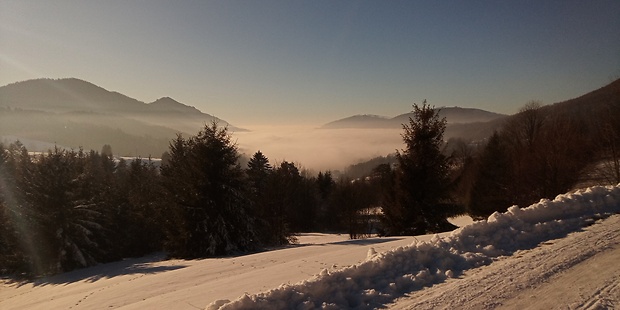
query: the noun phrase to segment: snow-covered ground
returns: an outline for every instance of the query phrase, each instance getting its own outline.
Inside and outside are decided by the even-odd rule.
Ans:
[[[159,255],[113,263],[68,273],[31,283],[15,283],[4,281],[0,290],[0,309],[205,309],[273,309],[354,308],[363,309],[381,307],[427,309],[434,308],[572,308],[591,309],[620,307],[620,215],[612,215],[620,212],[620,187],[595,187],[560,196],[553,201],[545,200],[524,209],[513,207],[508,211],[439,236],[379,238],[350,241],[343,235],[308,234],[301,237],[299,246],[236,257],[186,261],[182,260],[162,261]]]
[[[452,279],[428,289],[413,292],[397,300],[390,308],[397,309],[569,309],[615,309],[620,307],[620,215],[615,215],[600,223],[595,224],[580,232],[573,233],[565,238],[547,241],[532,250],[519,251],[511,256],[501,258],[489,265],[465,272],[461,279]]]

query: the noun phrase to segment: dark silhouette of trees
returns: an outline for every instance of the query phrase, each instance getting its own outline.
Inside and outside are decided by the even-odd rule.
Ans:
[[[317,228],[324,231],[334,231],[341,227],[339,217],[339,209],[330,200],[333,193],[336,187],[336,183],[330,171],[319,172],[316,179],[316,184],[318,192],[317,209]]]
[[[345,175],[352,179],[356,179],[365,177],[372,173],[372,170],[376,167],[380,165],[385,164],[391,165],[397,163],[396,154],[388,154],[390,155],[376,157],[369,160],[368,161],[350,165],[345,169]]]
[[[137,256],[161,249],[161,225],[155,202],[160,202],[159,187],[160,177],[156,168],[139,160],[133,161],[129,167],[123,159],[117,164],[111,156],[101,155],[97,152],[71,151],[56,148],[44,154],[30,155],[20,143],[15,143],[6,148],[0,146],[0,250],[0,273],[39,276],[57,273],[132,256]]]
[[[475,176],[467,201],[468,210],[475,217],[485,217],[496,211],[504,211],[512,205],[526,206],[542,198],[552,198],[559,194],[567,192],[577,184],[588,165],[595,161],[594,145],[591,141],[600,139],[582,117],[560,107],[552,107],[542,106],[538,101],[532,101],[524,106],[519,113],[511,117],[498,133],[491,136],[474,164]]]
[[[402,152],[397,152],[398,166],[395,174],[396,198],[393,205],[383,205],[384,221],[384,227],[386,235],[413,235],[445,231],[455,228],[445,219],[456,209],[451,202],[450,191],[449,162],[447,157],[442,153],[443,137],[447,120],[439,118],[438,111],[425,103],[420,107],[414,104],[413,118],[409,118],[409,124],[404,124],[402,136],[406,147]]]
[[[511,181],[508,187],[508,194],[511,199],[510,203],[522,206],[526,206],[542,198],[552,198],[571,189],[578,181],[582,171],[587,165],[590,160],[590,144],[587,133],[578,117],[560,110],[543,107],[538,101],[533,101],[528,104],[503,127],[500,136],[507,150],[510,166]]]
[[[468,211],[471,216],[475,218],[481,218],[486,217],[496,211],[504,211],[511,205],[513,200],[510,191],[511,185],[513,178],[511,175],[511,164],[510,159],[506,145],[499,133],[495,132],[489,139],[486,145],[480,155],[476,164],[476,172],[470,194],[468,205]]]
[[[351,239],[367,238],[374,232],[376,224],[372,208],[376,206],[377,196],[374,191],[370,182],[362,179],[353,180],[341,179],[337,184],[332,193],[332,203],[337,207],[337,211],[334,215],[340,222],[340,227],[345,229]]]
[[[267,157],[262,152],[257,151],[248,162],[246,172],[248,177],[250,192],[250,197],[253,202],[254,212],[256,219],[258,240],[265,246],[283,245],[288,243],[293,240],[293,234],[289,227],[289,222],[286,216],[285,207],[282,196],[289,194],[285,191],[280,191],[281,183],[271,166]]]
[[[32,238],[29,243],[33,245],[31,249],[35,251],[32,256],[33,270],[38,274],[49,274],[93,265],[105,259],[105,250],[101,247],[100,242],[106,240],[105,232],[102,227],[101,201],[92,192],[92,183],[87,180],[89,176],[86,172],[86,155],[82,152],[67,151],[56,149],[38,157],[36,163],[24,175],[20,185],[23,196],[22,202],[27,209],[29,215],[25,219]]]
[[[120,243],[118,251],[126,256],[136,257],[156,251],[161,250],[163,239],[163,233],[161,224],[164,220],[162,212],[163,190],[158,170],[151,161],[144,161],[138,158],[134,160],[127,166],[119,165],[116,171],[116,185],[115,190],[122,195],[111,208],[116,210],[113,223],[117,233],[124,241]]]
[[[610,107],[602,112],[597,120],[598,121],[595,127],[596,133],[601,138],[597,142],[597,147],[600,151],[600,157],[601,161],[598,165],[596,171],[608,184],[615,185],[620,183],[620,116],[616,109],[613,113],[614,108],[617,109],[620,103],[615,107]]]
[[[101,151],[101,156],[112,157],[113,157],[112,147],[108,144],[104,144]]]
[[[15,178],[17,174],[16,160],[15,156],[20,154],[14,151],[17,145],[12,145],[8,149],[0,142],[0,274],[15,273],[20,273],[28,269],[27,255],[23,250],[25,241],[29,239],[24,233],[24,231],[19,224],[21,208],[17,203]]]
[[[270,191],[274,198],[274,208],[279,219],[278,228],[283,231],[296,232],[309,231],[315,223],[315,218],[316,214],[314,209],[315,201],[314,184],[309,180],[303,177],[298,167],[292,162],[283,161],[273,172],[272,181],[270,185]]]
[[[257,151],[248,162],[246,172],[248,176],[250,182],[250,186],[253,193],[257,194],[263,191],[268,181],[269,176],[273,170],[269,162],[269,160],[261,151]]]
[[[233,252],[251,249],[254,245],[255,235],[255,223],[248,210],[250,201],[247,197],[243,171],[237,162],[239,156],[236,145],[232,141],[227,129],[218,127],[215,122],[204,127],[196,136],[185,139],[179,136],[171,142],[169,163],[162,168],[163,181],[168,197],[168,209],[165,216],[170,220],[165,246],[171,255],[176,257],[193,258],[229,254]]]
[[[541,110],[542,104],[537,101],[531,101],[524,106],[517,115],[513,116],[502,128],[502,136],[505,142],[509,152],[512,165],[512,183],[510,192],[513,204],[526,205],[534,197],[541,198],[541,188],[537,187],[540,180],[541,174],[538,170],[540,168],[538,158],[541,156],[539,144],[547,142],[542,140],[542,131],[543,125],[548,121],[546,112]]]

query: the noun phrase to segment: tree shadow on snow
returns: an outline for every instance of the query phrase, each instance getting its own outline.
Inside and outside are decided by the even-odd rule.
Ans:
[[[321,244],[319,245],[359,245],[361,246],[377,244],[388,242],[397,241],[404,239],[405,238],[389,237],[387,238],[376,238],[360,239],[356,239],[336,242]]]
[[[140,275],[153,274],[185,268],[185,265],[163,266],[153,266],[152,263],[162,261],[166,258],[164,254],[156,254],[138,258],[133,258],[115,262],[108,263],[51,276],[37,279],[33,281],[15,282],[20,286],[31,283],[36,286],[67,284],[83,281],[88,283],[92,283],[102,279],[107,279],[127,275]]]

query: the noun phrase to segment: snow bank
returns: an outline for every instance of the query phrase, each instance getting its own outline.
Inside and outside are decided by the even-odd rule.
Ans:
[[[378,255],[371,247],[365,262],[335,271],[324,270],[313,278],[294,285],[284,285],[270,291],[254,295],[245,295],[231,302],[227,300],[218,300],[207,306],[207,310],[256,309],[339,309],[343,308],[370,309],[383,305],[406,293],[456,277],[463,271],[491,263],[497,257],[511,254],[515,251],[532,248],[544,241],[561,237],[578,230],[599,218],[620,212],[620,185],[609,187],[593,187],[558,196],[553,200],[543,200],[526,208],[510,207],[506,213],[494,213],[486,220],[479,221],[456,230],[445,238],[434,237],[430,242],[417,242]]]

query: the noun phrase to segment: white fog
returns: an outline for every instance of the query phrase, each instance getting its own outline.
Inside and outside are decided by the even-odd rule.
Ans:
[[[269,158],[272,164],[284,161],[288,161],[301,164],[305,168],[318,171],[325,170],[342,170],[350,165],[379,156],[385,156],[403,148],[401,134],[402,130],[396,129],[324,129],[308,127],[290,127],[253,128],[251,132],[234,132],[233,137],[237,142],[241,152],[249,156],[259,150]]]

